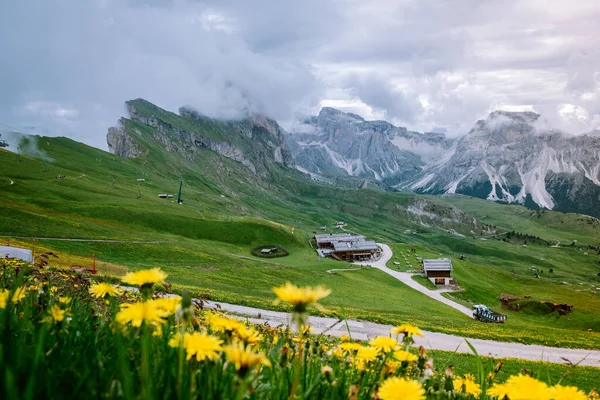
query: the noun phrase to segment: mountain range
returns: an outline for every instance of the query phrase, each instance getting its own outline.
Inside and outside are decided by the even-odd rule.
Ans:
[[[145,141],[150,140],[170,152],[177,153],[189,162],[196,162],[201,149],[209,149],[243,165],[259,179],[268,181],[279,169],[297,170],[317,180],[333,183],[352,181],[363,189],[370,181],[385,189],[430,194],[463,194],[499,202],[523,204],[531,208],[554,209],[600,216],[600,132],[574,136],[549,127],[537,113],[494,111],[484,120],[477,121],[474,127],[461,138],[449,138],[441,133],[420,133],[382,121],[367,121],[358,115],[324,107],[317,116],[306,118],[287,133],[275,120],[259,115],[249,115],[244,118],[228,121],[215,120],[186,107],[181,108],[178,114],[168,112],[142,99],[126,102],[130,118],[121,118],[117,126],[109,129],[107,140],[110,152],[127,157],[143,157],[151,146],[144,146]]]
[[[397,127],[386,121],[366,121],[360,116],[330,108],[323,108],[318,116],[307,118],[294,130],[285,136],[299,168],[324,177],[351,176],[379,181],[389,188],[432,194],[463,194],[500,202],[523,204],[532,208],[554,209],[596,215],[600,214],[600,131],[576,136],[551,128],[537,113],[497,111],[491,113],[486,119],[477,121],[474,127],[464,136],[452,139],[441,133],[420,133]]]

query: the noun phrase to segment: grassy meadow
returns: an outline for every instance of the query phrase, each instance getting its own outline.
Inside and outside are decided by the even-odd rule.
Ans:
[[[62,138],[41,138],[37,141],[38,157],[20,156],[0,149],[0,178],[3,196],[0,200],[0,238],[31,249],[34,236],[37,252],[52,250],[60,257],[53,262],[58,266],[83,265],[91,268],[91,254],[95,254],[99,271],[118,277],[129,271],[159,266],[169,273],[173,291],[190,290],[193,294],[217,300],[266,308],[283,308],[272,304],[271,288],[286,281],[313,286],[323,283],[334,291],[323,303],[332,315],[396,324],[409,321],[425,329],[473,337],[570,347],[600,348],[600,295],[591,293],[600,270],[596,254],[578,246],[562,246],[572,237],[582,245],[597,243],[592,235],[596,227],[578,215],[547,212],[541,217],[508,217],[503,205],[459,199],[433,198],[440,204],[452,203],[504,232],[510,229],[535,235],[550,241],[561,240],[561,246],[522,245],[488,238],[457,237],[436,226],[424,226],[408,218],[403,208],[411,201],[412,195],[371,190],[344,190],[303,180],[282,170],[273,172],[273,184],[252,176],[239,164],[207,150],[192,164],[150,145],[150,155],[139,159],[126,159]],[[414,246],[421,257],[452,257],[455,267],[455,276],[464,291],[451,294],[456,300],[465,304],[484,303],[499,310],[498,294],[529,295],[536,299],[574,304],[573,312],[566,316],[509,311],[506,325],[486,325],[473,320],[410,289],[388,275],[372,269],[327,273],[329,269],[344,268],[346,264],[318,259],[307,241],[320,226],[330,226],[338,220],[346,221],[350,229],[391,245],[396,256]],[[289,249],[291,256],[269,260],[259,259],[249,253],[253,246],[274,242]],[[184,178],[182,205],[175,203],[180,176]],[[533,264],[544,270],[540,278],[533,278],[530,268]],[[159,199],[157,193],[174,193],[174,199]],[[534,211],[510,206],[525,216]],[[456,230],[471,229],[457,221]],[[419,231],[415,236],[405,233],[406,229]],[[117,242],[97,242],[84,240],[114,240]],[[556,224],[555,217],[569,222]],[[465,254],[465,261],[458,260],[459,254]],[[83,241],[55,240],[61,238]]]
[[[7,399],[35,398],[62,399],[79,398],[148,399],[179,398],[244,399],[301,398],[305,399],[378,398],[382,400],[435,398],[440,399],[494,398],[498,392],[521,393],[533,384],[550,397],[559,389],[582,397],[598,389],[596,369],[461,355],[445,352],[428,352],[411,348],[412,335],[420,335],[419,328],[405,323],[392,330],[389,336],[380,336],[367,343],[310,334],[310,327],[305,325],[306,309],[331,294],[322,288],[306,288],[313,294],[298,297],[294,292],[297,288],[280,288],[270,295],[294,308],[293,318],[299,328],[297,332],[265,325],[252,325],[223,314],[195,308],[189,295],[165,297],[158,289],[171,286],[161,270],[142,270],[122,278],[122,285],[136,286],[139,290],[126,290],[107,283],[102,275],[93,276],[11,260],[0,260],[0,397]]]

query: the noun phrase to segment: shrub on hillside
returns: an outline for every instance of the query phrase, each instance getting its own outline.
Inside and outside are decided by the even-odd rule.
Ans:
[[[285,247],[275,244],[265,244],[267,245],[262,245],[254,247],[251,251],[252,254],[257,257],[268,258],[273,258],[284,257],[289,255],[289,251]],[[266,249],[271,251],[268,253],[263,253],[262,251]]]

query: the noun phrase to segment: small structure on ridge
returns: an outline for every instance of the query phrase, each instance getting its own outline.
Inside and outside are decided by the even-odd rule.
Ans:
[[[436,285],[442,285],[446,286],[455,284],[455,282],[451,275],[453,268],[452,264],[450,260],[446,258],[441,258],[437,259],[427,259],[423,260],[423,268],[425,275],[430,281]]]
[[[375,241],[366,240],[365,236],[361,235],[352,235],[348,233],[342,234],[322,234],[314,236],[314,241],[317,246],[317,253],[322,257],[329,256],[339,261],[369,261],[381,257],[381,250]]]

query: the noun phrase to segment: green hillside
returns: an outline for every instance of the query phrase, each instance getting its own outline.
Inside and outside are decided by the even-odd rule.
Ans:
[[[596,224],[579,215],[548,212],[539,213],[516,206],[506,206],[463,198],[428,197],[374,190],[343,189],[330,184],[311,181],[298,172],[270,160],[264,153],[249,154],[248,159],[258,160],[261,156],[268,179],[251,172],[246,166],[205,147],[194,148],[192,160],[175,151],[168,151],[157,139],[157,128],[137,121],[123,120],[124,127],[146,151],[140,158],[123,158],[64,138],[30,137],[28,148],[38,148],[35,158],[0,150],[0,242],[6,240],[41,251],[48,249],[58,252],[60,265],[91,265],[91,254],[95,254],[100,272],[119,276],[129,269],[162,266],[177,289],[190,288],[197,294],[222,301],[273,308],[271,287],[288,280],[300,285],[326,284],[335,293],[322,303],[336,315],[385,322],[411,321],[425,329],[477,337],[576,347],[600,348],[600,295],[591,293],[600,284],[598,254],[585,246],[597,246]],[[326,271],[346,266],[332,260],[319,260],[307,241],[320,226],[331,226],[341,219],[348,223],[348,229],[392,245],[398,251],[415,245],[424,255],[453,257],[457,281],[465,290],[453,295],[466,305],[482,302],[498,310],[500,292],[548,301],[573,303],[573,313],[560,317],[555,313],[508,312],[509,319],[506,325],[484,325],[411,289],[376,269],[330,273]],[[215,139],[233,141],[238,124],[211,122],[212,128],[148,106],[137,111],[163,117],[173,129],[191,131]],[[250,252],[253,246],[275,242],[291,250],[288,257],[269,260],[254,258]],[[540,242],[523,245],[516,240],[502,240],[510,230],[539,237]],[[183,178],[183,204],[176,203],[179,178]],[[540,278],[532,278],[531,265],[545,270]],[[157,197],[161,192],[175,195],[171,200]],[[560,241],[559,248],[545,244]],[[462,236],[447,232],[451,229]],[[84,241],[91,239],[111,242]]]
[[[506,205],[480,199],[459,195],[446,195],[438,199],[445,203],[450,204],[472,215],[480,221],[495,225],[509,231],[515,231],[541,237],[554,243],[559,242],[563,245],[570,245],[574,239],[578,245],[600,245],[600,220],[594,217],[586,215],[561,212],[550,212],[546,210],[532,210],[524,207],[513,205]]]

